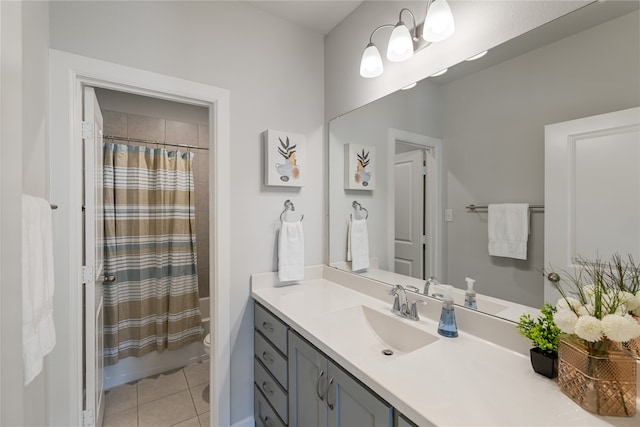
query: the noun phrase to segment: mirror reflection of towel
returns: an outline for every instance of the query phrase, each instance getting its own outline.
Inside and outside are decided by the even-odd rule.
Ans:
[[[527,244],[529,232],[529,205],[525,203],[521,204],[490,204],[488,208],[488,249],[490,255],[525,260],[527,259]]]
[[[367,225],[366,219],[352,219],[350,226],[350,245],[351,249],[352,271],[358,271],[366,269],[369,267],[369,247]]]
[[[300,280],[304,279],[304,237],[302,221],[288,222],[283,221],[280,228],[278,244],[278,275],[280,281],[285,281]]]

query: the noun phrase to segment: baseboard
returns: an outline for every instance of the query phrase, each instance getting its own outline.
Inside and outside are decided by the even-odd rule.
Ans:
[[[255,425],[255,421],[253,416],[250,416],[246,418],[233,424],[232,427],[254,427]]]

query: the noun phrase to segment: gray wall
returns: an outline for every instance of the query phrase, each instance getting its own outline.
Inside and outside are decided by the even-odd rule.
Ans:
[[[381,269],[388,269],[388,192],[393,190],[387,186],[388,176],[387,163],[388,129],[393,128],[434,138],[442,138],[442,96],[440,87],[427,80],[410,90],[399,91],[335,119],[330,122],[329,127],[330,159],[329,163],[330,213],[330,230],[329,234],[330,254],[329,263],[346,261],[346,247],[347,219],[354,211],[352,207],[353,199],[359,202],[369,211],[368,229],[370,257],[377,257]],[[344,152],[343,145],[347,143],[355,143],[375,147],[377,157],[375,161],[376,186],[375,190],[344,190]]]
[[[365,1],[352,13],[332,30],[325,38],[325,56],[326,60],[325,75],[325,117],[329,120],[384,96],[471,56],[501,43],[591,2],[591,0],[556,0],[552,1],[524,0],[513,1],[495,0],[480,1],[472,0],[456,0],[449,3],[455,18],[456,32],[448,40],[430,45],[407,62],[394,63],[384,60],[384,75],[368,80],[359,76],[359,65],[362,53],[368,42],[370,34],[377,26],[395,21],[401,8],[408,7],[415,12],[417,20],[423,21],[425,12],[425,2],[391,1]],[[389,36],[389,30],[384,30],[375,35],[374,43],[384,46]]]
[[[29,386],[23,386],[22,374],[21,291],[20,255],[21,251],[21,193],[26,193],[44,198],[48,198],[48,126],[48,4],[44,2],[0,2],[0,205],[0,326],[0,425],[15,426],[21,425],[38,426],[45,425],[48,408],[45,399],[46,388],[51,386],[47,381],[48,366],[45,359],[44,371]]]
[[[543,303],[544,231],[544,213],[532,210],[528,260],[524,261],[489,256],[487,249],[487,212],[470,213],[464,207],[469,204],[512,202],[544,203],[544,125],[638,106],[640,102],[640,35],[638,31],[639,14],[634,12],[493,67],[443,86],[444,108],[444,153],[448,171],[445,184],[448,209],[453,209],[454,222],[447,223],[448,241],[448,281],[458,287],[464,287],[464,276],[476,278],[478,292],[537,307]]]
[[[443,223],[445,273],[440,279],[464,289],[466,276],[476,278],[478,292],[536,307],[543,303],[544,231],[544,212],[532,210],[527,261],[488,256],[487,212],[467,212],[465,205],[510,202],[544,203],[544,125],[637,106],[640,102],[640,35],[638,29],[639,13],[635,12],[463,78],[441,86],[426,79],[410,91],[399,91],[330,121],[330,216],[330,262],[345,261],[346,218],[351,211],[351,200],[356,199],[369,209],[370,254],[380,258],[380,268],[387,268],[386,204],[387,200],[386,175],[387,129],[391,127],[443,139],[445,173],[443,186],[445,207],[453,209],[453,222]],[[377,150],[377,188],[372,191],[346,191],[342,189],[343,145],[347,141],[375,146]]]
[[[50,42],[52,48],[203,83],[230,90],[231,115],[231,226],[231,298],[228,302],[231,315],[231,371],[229,375],[231,390],[231,422],[239,422],[253,415],[252,362],[253,345],[250,294],[250,273],[276,270],[275,244],[280,212],[286,199],[292,199],[298,211],[305,214],[305,265],[322,264],[326,231],[324,215],[325,161],[309,162],[307,185],[302,189],[269,188],[263,185],[262,131],[271,128],[306,135],[308,159],[324,159],[324,84],[323,37],[240,2],[63,2],[50,4]]]

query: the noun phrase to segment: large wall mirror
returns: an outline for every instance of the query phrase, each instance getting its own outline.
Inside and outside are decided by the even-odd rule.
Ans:
[[[421,80],[415,87],[396,92],[333,120],[329,123],[330,265],[350,271],[351,266],[347,259],[347,231],[350,216],[363,214],[352,205],[355,200],[367,210],[370,268],[360,273],[383,281],[421,287],[429,276],[435,276],[442,282],[464,290],[466,277],[475,278],[477,294],[528,307],[540,307],[544,301],[544,174],[545,168],[544,125],[640,106],[640,38],[638,2],[608,1],[593,3],[488,51],[483,57],[451,66],[446,74]],[[469,205],[485,205],[489,203],[528,203],[539,207],[530,210],[530,229],[526,260],[490,256],[488,252],[487,210],[469,209]],[[372,148],[376,188],[348,189],[345,183],[345,144]]]

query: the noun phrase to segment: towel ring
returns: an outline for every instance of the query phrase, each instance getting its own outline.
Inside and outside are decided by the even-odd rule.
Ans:
[[[355,201],[353,201],[352,206],[355,209],[366,212],[365,213],[365,218],[363,219],[368,219],[368,210],[362,206],[359,202]]]
[[[284,203],[285,208],[284,209],[280,215],[280,220],[281,222],[285,222],[284,220],[284,216],[287,211],[295,211],[295,207],[291,200],[287,199]],[[303,220],[304,216],[304,214],[302,214],[300,220],[301,221]]]

